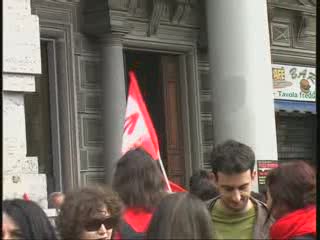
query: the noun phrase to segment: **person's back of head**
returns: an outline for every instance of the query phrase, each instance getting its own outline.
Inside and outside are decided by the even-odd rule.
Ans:
[[[215,186],[213,182],[213,180],[208,172],[204,170],[200,170],[196,172],[190,177],[190,192],[198,197],[202,200],[205,201],[213,198],[219,195],[218,191]]]
[[[156,206],[164,194],[165,184],[164,180],[159,168],[150,155],[143,150],[138,148],[138,149],[131,150],[124,154],[117,163],[113,179],[113,188],[119,195],[127,207],[140,208],[151,210],[156,207]]]
[[[244,144],[234,140],[228,140],[214,147],[212,151],[211,158],[212,171],[215,175],[219,172],[229,175],[243,173],[249,170],[253,173],[255,162],[255,155],[252,149],[248,146]]]
[[[46,214],[38,204],[32,201],[27,201],[20,199],[15,199],[11,200],[4,200],[2,204],[3,218],[3,222],[2,235],[3,239],[15,239],[19,238],[24,239],[50,239],[54,240],[57,239],[55,231],[48,218]],[[9,230],[5,227],[10,225],[11,227]],[[12,233],[10,230],[15,229]]]
[[[151,220],[147,233],[146,239],[212,239],[212,225],[209,213],[204,203],[199,198],[189,193],[174,193],[168,195],[162,199]]]
[[[269,204],[274,217],[277,218],[287,213],[316,203],[316,174],[314,170],[311,166],[306,163],[302,161],[292,161],[284,164],[280,164],[279,167],[270,171],[266,178],[266,182],[268,193],[272,200]]]
[[[49,207],[54,207],[52,208],[60,209],[63,203],[65,195],[61,192],[52,192],[49,196],[48,200],[49,204]]]

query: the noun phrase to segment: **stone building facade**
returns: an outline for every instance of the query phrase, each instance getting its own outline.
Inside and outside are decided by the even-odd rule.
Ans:
[[[272,96],[271,62],[315,67],[315,12],[316,0],[275,0],[261,1],[250,7],[250,1],[244,1],[247,7],[229,11],[230,16],[255,14],[252,9],[258,7],[263,14],[255,26],[263,33],[268,46],[262,45],[265,62],[253,61],[249,64],[265,71],[261,79],[266,92],[262,97],[247,92],[251,87],[228,90],[234,83],[222,82],[223,74],[218,69],[226,69],[227,64],[215,69],[215,54],[224,52],[217,50],[210,50],[210,46],[215,46],[217,39],[225,37],[224,32],[218,33],[226,24],[212,22],[212,16],[219,16],[218,5],[211,5],[210,1],[197,0],[35,0],[22,1],[4,0],[4,52],[3,85],[4,147],[3,160],[4,198],[20,197],[26,192],[35,200],[47,207],[47,194],[54,191],[66,191],[76,187],[99,182],[110,182],[114,165],[119,157],[128,83],[126,73],[130,68],[137,71],[139,83],[158,134],[163,159],[169,178],[185,186],[193,172],[200,168],[210,169],[210,152],[213,144],[233,137],[254,147],[259,160],[275,160],[283,158],[291,143],[277,133],[286,131],[277,123],[279,114],[292,117],[287,111],[275,112]],[[253,28],[243,26],[244,30],[237,33],[243,39],[256,36]],[[258,71],[249,73],[245,86],[260,87],[255,81]],[[240,111],[236,111],[239,98],[232,93],[246,93],[244,108]],[[230,6],[221,4],[222,8],[232,9],[232,0]],[[230,73],[234,66],[230,62]],[[217,107],[217,101],[221,103],[221,108]],[[251,53],[245,57],[250,60]],[[267,19],[268,25],[262,24]]]

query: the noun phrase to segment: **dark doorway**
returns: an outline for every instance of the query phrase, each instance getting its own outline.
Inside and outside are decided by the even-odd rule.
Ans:
[[[180,89],[179,84],[180,80],[179,69],[179,59],[178,55],[167,55],[158,53],[127,50],[125,54],[126,73],[130,70],[134,70],[137,76],[139,85],[158,136],[161,157],[169,179],[179,184],[186,185],[186,178],[184,150],[184,137],[183,132],[181,106],[180,99]]]
[[[148,52],[133,51],[127,50],[125,54],[126,73],[130,70],[134,70],[136,74],[139,86],[151,118],[153,122],[158,138],[161,156],[163,160],[163,163],[167,171],[166,151],[165,147],[166,145],[165,138],[165,118],[164,114],[163,85],[161,80],[159,68],[160,64],[160,58],[159,54]],[[128,90],[128,79],[126,85]]]

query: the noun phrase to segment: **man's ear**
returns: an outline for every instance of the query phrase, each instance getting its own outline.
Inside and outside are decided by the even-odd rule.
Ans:
[[[255,181],[257,177],[257,171],[253,170],[252,174],[251,175],[252,181]]]

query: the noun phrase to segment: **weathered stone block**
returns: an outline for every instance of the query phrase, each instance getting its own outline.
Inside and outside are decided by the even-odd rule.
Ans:
[[[6,12],[22,13],[31,14],[30,1],[31,0],[3,0],[3,11]]]
[[[38,158],[36,157],[24,157],[22,155],[20,159],[16,159],[16,161],[12,161],[8,160],[3,162],[3,174],[16,174],[20,173],[31,174],[38,174],[39,169],[38,166]]]
[[[24,106],[24,99],[22,94],[13,92],[4,92],[3,95],[3,148],[4,170],[8,170],[7,167],[14,167],[19,160],[25,159],[26,153],[26,134]]]
[[[35,77],[30,75],[14,74],[3,74],[3,90],[6,91],[25,92],[34,92],[36,91],[35,84]]]
[[[5,33],[3,36],[3,72],[18,73],[27,73],[40,74],[41,72],[40,40],[39,21],[38,17],[33,15],[17,14],[12,14],[9,12],[4,12],[3,23],[3,32]]]
[[[22,172],[26,174],[38,174],[39,170],[38,163],[38,157],[26,157],[21,163],[21,172]]]
[[[14,175],[10,174],[11,175],[3,175],[3,199],[22,198],[24,193],[27,193],[30,199],[36,202],[43,208],[48,208],[46,184],[46,178],[45,174],[18,174]]]

